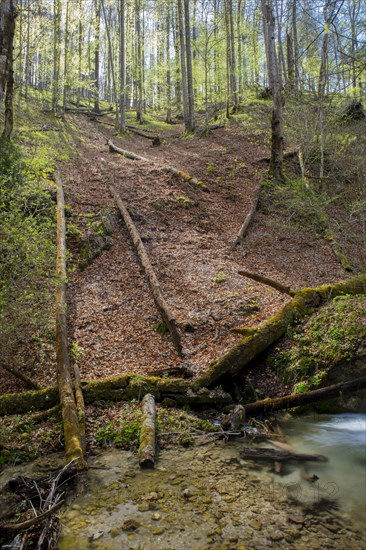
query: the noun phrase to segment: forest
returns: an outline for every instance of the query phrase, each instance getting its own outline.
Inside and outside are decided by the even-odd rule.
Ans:
[[[366,512],[365,496],[353,501],[350,517],[327,490],[349,470],[363,484],[351,453],[305,443],[309,420],[333,427],[343,419],[365,435],[366,387],[366,108],[366,5],[358,0],[0,0],[0,545],[5,548],[142,548],[165,549],[226,548],[363,548],[365,541],[359,519]],[[331,479],[333,453],[347,457],[335,480]],[[286,498],[269,499],[265,489],[284,483]],[[298,449],[288,433],[292,421],[303,437]],[[291,483],[301,490],[296,499],[288,490]]]

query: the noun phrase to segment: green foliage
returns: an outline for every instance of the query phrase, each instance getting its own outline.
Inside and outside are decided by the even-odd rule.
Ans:
[[[227,279],[225,274],[224,271],[221,270],[218,274],[213,277],[212,281],[217,284],[220,284],[226,282]]]
[[[136,448],[139,442],[140,428],[140,423],[136,418],[131,420],[119,420],[115,423],[111,422],[108,423],[97,431],[95,435],[96,442],[103,445],[114,446],[126,449]]]
[[[362,296],[338,296],[310,317],[306,324],[295,327],[288,337],[288,341],[275,349],[270,356],[269,361],[283,377],[286,382],[294,383],[301,382],[301,384],[296,384],[295,389],[298,393],[302,391],[305,383],[308,389],[316,388],[322,384],[326,378],[330,369],[342,363],[347,364],[355,360],[366,337],[366,298]]]
[[[169,330],[167,324],[163,321],[159,321],[155,323],[154,322],[153,329],[156,330],[159,334],[163,335]]]
[[[194,205],[194,201],[193,201],[186,196],[184,195],[178,195],[180,196],[176,196],[175,199],[177,202],[179,204],[185,207],[185,208],[189,208],[193,206]]]
[[[55,268],[55,207],[52,188],[43,184],[47,171],[44,161],[37,165],[34,158],[27,158],[16,145],[10,144],[1,144],[0,167],[0,215],[1,219],[0,238],[0,323],[2,328],[0,337],[3,359],[7,359],[21,343],[40,333],[47,325],[53,297],[55,282],[54,272]]]

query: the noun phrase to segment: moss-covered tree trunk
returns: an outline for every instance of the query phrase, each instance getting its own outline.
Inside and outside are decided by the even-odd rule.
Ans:
[[[66,456],[67,462],[76,458],[78,468],[82,469],[86,468],[86,463],[84,459],[83,444],[83,435],[80,428],[77,408],[70,371],[68,352],[66,309],[66,233],[63,189],[60,176],[57,172],[55,177],[57,188],[57,268],[58,284],[56,292],[56,351],[58,387],[62,413]]]
[[[156,436],[156,428],[155,424],[156,418],[156,414],[155,399],[153,395],[149,394],[144,396],[142,403],[142,423],[140,435],[139,458],[139,463],[141,468],[153,468],[155,460]]]
[[[366,292],[366,274],[331,285],[325,285],[315,288],[305,288],[297,292],[289,303],[282,309],[256,328],[251,329],[248,335],[222,357],[212,362],[208,367],[205,373],[195,380],[194,387],[211,386],[224,374],[236,375],[246,367],[256,357],[286,333],[289,326],[309,313],[323,302],[338,295],[347,294],[360,294]]]

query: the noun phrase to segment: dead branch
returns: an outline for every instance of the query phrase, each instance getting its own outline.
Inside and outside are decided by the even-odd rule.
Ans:
[[[10,373],[17,378],[23,381],[24,382],[30,387],[37,390],[41,389],[41,385],[29,377],[24,373],[15,368],[10,366],[3,363],[0,363],[0,368]]]
[[[79,423],[78,416],[70,370],[68,351],[67,323],[66,312],[67,305],[66,300],[66,282],[67,278],[66,265],[66,230],[64,200],[63,188],[61,178],[58,170],[55,174],[55,180],[57,188],[57,269],[58,285],[56,291],[56,353],[58,388],[63,420],[65,447],[67,460],[78,459],[78,468],[83,469],[87,467],[84,458],[82,436]]]
[[[160,285],[138,231],[125,205],[114,187],[110,184],[110,191],[119,209],[137,252],[141,264],[144,270],[157,308],[165,324],[171,335],[175,348],[179,355],[182,355],[182,347],[175,319],[170,310],[161,291]]]
[[[255,215],[257,208],[260,196],[261,190],[261,183],[255,191],[252,204],[250,209],[240,229],[237,237],[232,246],[232,250],[238,245],[242,245],[247,230]]]
[[[53,506],[46,511],[28,520],[21,523],[16,523],[0,524],[0,530],[4,532],[11,533],[16,533],[24,531],[32,527],[41,523],[50,516],[63,505],[64,501],[65,500],[61,500]]]
[[[139,458],[139,464],[141,468],[153,468],[155,460],[156,436],[156,429],[155,425],[156,417],[156,409],[154,396],[150,394],[146,394],[142,401],[142,423],[140,435]]]
[[[291,288],[284,285],[278,282],[264,276],[258,274],[252,273],[245,271],[241,270],[237,273],[244,277],[246,277],[276,289],[281,293],[289,295],[293,297],[295,295],[295,291],[291,290]]]

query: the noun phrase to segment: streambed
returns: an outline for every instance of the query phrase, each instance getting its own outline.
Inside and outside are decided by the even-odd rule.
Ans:
[[[363,445],[365,415],[347,415],[347,419],[339,417],[309,417],[292,419],[284,423],[284,430],[291,434],[291,442],[297,450],[327,454],[330,462],[323,464],[310,464],[308,470],[319,478],[313,483],[303,481],[296,465],[287,467],[283,476],[276,475],[270,467],[242,460],[239,453],[246,441],[225,442],[221,441],[186,449],[175,448],[161,451],[154,471],[140,471],[136,456],[128,452],[111,450],[91,458],[87,486],[84,494],[76,497],[62,518],[63,529],[59,545],[60,550],[88,549],[105,550],[130,549],[175,550],[286,548],[307,549],[334,548],[360,549],[365,547],[363,528],[365,504],[362,494],[365,478]],[[351,431],[358,424],[361,429]]]

